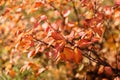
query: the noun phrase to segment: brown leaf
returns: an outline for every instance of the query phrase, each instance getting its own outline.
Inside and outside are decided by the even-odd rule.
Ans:
[[[104,69],[106,74],[108,75],[112,75],[113,73],[112,69],[110,67],[106,66]]]
[[[98,70],[98,74],[102,74],[104,71],[104,66],[102,64]]]

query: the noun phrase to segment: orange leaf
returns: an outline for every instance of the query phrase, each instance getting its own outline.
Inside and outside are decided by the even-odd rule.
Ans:
[[[97,42],[101,39],[98,37],[93,37],[91,41],[92,42]]]
[[[74,56],[74,51],[71,49],[67,47],[65,47],[63,52],[65,56],[66,60],[71,61],[73,60]]]
[[[63,53],[60,54],[60,59],[65,61],[66,59],[65,54]]]
[[[60,33],[56,32],[52,32],[52,37],[56,40],[63,40],[64,38]]]
[[[94,27],[93,29],[95,33],[96,33],[100,36],[102,36],[102,32],[101,28]]]
[[[80,49],[76,48],[74,50],[75,54],[74,55],[74,59],[75,63],[79,64],[78,63],[82,60],[82,51]]]
[[[36,52],[35,54],[35,50],[31,51],[28,53],[28,58],[35,56]]]
[[[42,2],[38,2],[40,1],[36,2],[35,3],[34,7],[36,8],[41,6],[42,4]]]
[[[15,71],[13,70],[9,70],[9,74],[11,77],[15,77]]]
[[[84,48],[88,47],[91,43],[88,39],[81,39],[78,43],[78,44],[80,48]]]

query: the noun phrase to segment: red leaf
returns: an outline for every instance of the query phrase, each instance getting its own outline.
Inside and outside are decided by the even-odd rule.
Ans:
[[[34,23],[34,28],[37,28],[39,24],[38,20],[37,22]]]
[[[40,7],[43,3],[39,1],[36,1],[34,6],[35,8]]]
[[[93,37],[91,41],[92,42],[97,42],[101,39],[98,37]]]
[[[60,33],[56,32],[52,32],[52,35],[51,36],[56,40],[63,40],[64,38]]]
[[[96,34],[97,32],[99,36],[102,36],[102,32],[101,28],[95,27],[93,29]]]
[[[80,41],[79,39],[78,46],[81,48],[85,48],[89,46],[92,42],[91,42],[87,39],[81,39]]]
[[[56,43],[55,48],[57,51],[61,51],[65,45],[65,41],[61,40],[63,41],[61,41],[58,43]]]

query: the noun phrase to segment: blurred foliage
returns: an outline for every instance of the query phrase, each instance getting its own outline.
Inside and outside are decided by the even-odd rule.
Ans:
[[[29,49],[25,47],[21,48],[18,53],[16,50],[15,53],[11,53],[12,49],[14,49],[16,45],[17,41],[15,33],[19,30],[28,31],[28,33],[35,26],[35,22],[39,21],[41,15],[45,14],[51,22],[55,22],[57,20],[62,18],[53,12],[55,10],[48,5],[43,6],[39,6],[43,4],[38,4],[37,8],[34,8],[36,0],[9,0],[1,0],[0,3],[0,80],[82,80],[80,79],[89,80],[94,80],[89,77],[93,77],[93,75],[89,76],[87,76],[89,71],[93,71],[97,69],[96,64],[85,57],[83,55],[83,59],[79,64],[67,62],[59,62],[57,63],[53,60],[46,57],[46,54],[43,54],[40,52],[32,58],[28,58],[28,52],[24,49]],[[105,23],[110,31],[105,31],[106,34],[102,37],[104,37],[102,41],[101,40],[102,47],[99,45],[95,45],[95,47],[101,47],[100,54],[98,55],[103,56],[104,56],[106,61],[111,63],[110,64],[114,66],[112,67],[116,66],[114,60],[115,53],[116,47],[119,53],[120,51],[119,47],[120,43],[118,37],[120,38],[119,33],[120,35],[120,22],[118,17],[117,20],[111,19],[114,20],[109,23],[110,24]],[[55,2],[54,5],[57,9],[61,11],[65,11],[65,10],[73,7],[72,3],[70,2],[66,2],[70,0],[56,0],[56,4]],[[80,13],[85,16],[84,17],[89,19],[90,17],[94,15],[93,11],[89,10],[85,8],[79,8],[79,0],[75,0],[75,5],[78,10],[78,13]],[[76,16],[73,9],[71,9],[71,13],[68,16],[69,20],[67,21],[72,21],[76,22],[73,24],[77,25],[78,24]],[[114,6],[115,4],[113,0],[99,0],[102,6]],[[32,62],[32,67],[30,64],[30,68],[22,72],[20,70],[27,62]],[[37,70],[33,68],[33,66],[37,66],[41,68],[42,69],[46,68],[45,72],[44,69],[40,74],[36,75]],[[71,30],[67,31],[69,32],[65,31],[66,35],[69,34]],[[117,42],[118,40],[118,43],[114,44],[114,40],[115,38]],[[46,1],[50,2],[55,0],[46,0]],[[30,50],[36,49],[35,48],[35,47],[30,48]],[[82,17],[80,17],[80,20],[85,19]],[[83,21],[80,25],[82,26]],[[109,24],[112,28],[110,29]],[[95,80],[101,80],[99,79],[95,78],[97,79]],[[104,80],[109,80],[105,78]],[[38,26],[41,27],[41,24]],[[39,36],[37,37],[41,37],[41,35]],[[109,57],[107,56],[112,55]],[[37,45],[37,43],[34,44]],[[99,77],[99,75],[96,76]],[[62,4],[63,6],[60,5]]]

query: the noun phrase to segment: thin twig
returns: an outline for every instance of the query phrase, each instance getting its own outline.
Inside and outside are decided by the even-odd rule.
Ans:
[[[70,0],[72,1],[74,11],[77,19],[78,25],[80,28],[80,23],[79,14],[75,6],[75,4],[74,0]]]
[[[64,23],[62,23],[64,27],[65,23],[65,18],[60,10],[57,8],[52,4],[49,5],[53,8],[53,9],[58,11],[59,12],[63,22]]]

